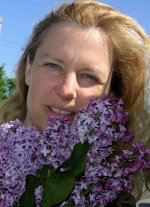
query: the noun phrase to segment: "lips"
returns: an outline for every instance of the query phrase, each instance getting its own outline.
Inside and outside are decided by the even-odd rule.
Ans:
[[[57,108],[52,107],[48,107],[50,111],[54,113],[54,114],[61,115],[66,115],[67,116],[74,115],[74,113],[73,112],[61,110]]]

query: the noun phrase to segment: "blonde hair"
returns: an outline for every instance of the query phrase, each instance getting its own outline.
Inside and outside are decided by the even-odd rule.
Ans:
[[[36,26],[33,31],[32,35],[20,59],[17,70],[17,84],[16,89],[12,97],[10,97],[0,109],[0,122],[6,122],[10,120],[18,118],[23,121],[25,119],[26,111],[26,102],[28,87],[25,83],[25,70],[27,58],[28,53],[30,56],[30,61],[33,61],[37,49],[41,43],[46,33],[53,23],[54,24],[64,22],[71,21],[75,22],[86,27],[94,27],[98,28],[105,33],[112,51],[113,57],[113,74],[111,82],[111,89],[110,93],[118,97],[123,99],[125,104],[126,109],[130,111],[135,107],[137,107],[143,98],[143,93],[145,74],[145,68],[147,64],[145,56],[145,51],[150,49],[150,42],[148,37],[141,28],[134,20],[127,16],[120,13],[114,9],[107,5],[100,3],[95,2],[88,0],[78,0],[72,3],[63,5],[57,10],[52,12],[48,15],[40,22]]]
[[[25,83],[25,71],[28,54],[29,56],[31,64],[34,59],[37,49],[40,45],[50,27],[55,24],[67,22],[75,22],[85,27],[95,27],[103,31],[106,36],[113,55],[113,72],[111,84],[110,96],[116,96],[123,99],[125,104],[125,108],[130,112],[135,111],[141,106],[143,100],[144,92],[145,72],[149,62],[147,56],[150,52],[150,42],[149,38],[138,23],[130,17],[120,13],[116,10],[107,5],[89,0],[76,0],[75,2],[68,4],[64,4],[57,10],[52,12],[36,25],[18,64],[17,71],[17,85],[14,93],[3,105],[0,110],[0,121],[1,123],[16,119],[17,118],[24,122],[26,114],[26,102],[28,90],[28,87]]]

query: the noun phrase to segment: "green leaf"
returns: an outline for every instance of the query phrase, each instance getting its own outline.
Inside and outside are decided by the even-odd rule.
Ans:
[[[36,177],[37,178],[46,179],[52,175],[54,173],[55,169],[53,166],[48,165],[44,165],[42,169],[37,172]]]
[[[34,187],[36,188],[41,185],[44,185],[48,177],[49,177],[54,173],[55,169],[53,166],[48,165],[44,165],[42,169],[37,172],[35,179]]]
[[[19,207],[33,207],[35,203],[35,194],[34,196],[35,188],[38,187],[40,185],[44,185],[46,180],[50,175],[51,177],[52,172],[54,172],[54,167],[53,167],[49,165],[45,165],[41,170],[37,172],[36,176],[32,175],[27,175],[26,180],[26,190],[22,196],[21,197],[19,201]]]
[[[73,189],[74,185],[75,179],[74,177],[66,173],[57,171],[53,175],[48,178],[46,183],[45,184],[44,188],[42,204],[41,207],[51,207],[57,205],[65,200],[69,195]]]
[[[73,151],[70,158],[63,163],[56,171],[54,167],[47,165],[43,166],[41,170],[37,172],[36,176],[30,175],[27,176],[27,184],[25,193],[24,193],[19,202],[19,207],[33,207],[35,203],[34,192],[36,187],[40,186],[38,185],[43,185],[43,197],[41,207],[50,207],[55,206],[66,200],[69,195],[72,191],[74,187],[75,178],[81,176],[84,171],[86,165],[87,159],[87,154],[89,149],[89,145],[87,141],[83,143],[77,143],[74,147]]]
[[[35,189],[34,188],[35,176],[30,174],[28,176],[27,174],[26,181],[26,190],[22,196],[21,197],[19,201],[19,207],[34,207],[35,202],[34,193]]]
[[[81,174],[84,172],[86,165],[87,159],[87,155],[89,148],[90,147],[88,142],[87,141],[82,144],[83,143],[77,143],[74,147],[71,157],[63,163],[60,167],[61,170],[61,167],[64,171],[68,172],[74,176],[74,177],[78,177],[82,175]]]

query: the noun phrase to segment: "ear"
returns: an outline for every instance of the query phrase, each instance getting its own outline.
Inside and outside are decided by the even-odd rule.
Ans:
[[[30,84],[31,68],[31,65],[29,56],[28,54],[27,59],[25,71],[25,82],[28,87]]]

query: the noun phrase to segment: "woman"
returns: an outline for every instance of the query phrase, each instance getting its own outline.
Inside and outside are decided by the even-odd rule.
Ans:
[[[54,114],[58,116],[66,116],[72,119],[82,106],[87,106],[91,98],[99,98],[105,92],[109,97],[114,96],[124,100],[126,110],[130,113],[130,118],[129,127],[134,128],[137,134],[136,137],[140,137],[147,144],[150,137],[149,116],[147,112],[143,108],[143,104],[145,86],[150,58],[150,42],[149,38],[135,21],[129,17],[104,4],[87,0],[78,0],[70,4],[65,4],[57,10],[52,12],[48,15],[35,27],[32,35],[20,59],[17,70],[17,87],[12,97],[8,99],[0,109],[0,119],[1,123],[16,119],[20,119],[27,126],[35,125],[41,132],[46,128],[49,115]],[[147,187],[150,180],[148,172],[145,172],[145,187],[143,186],[144,180],[139,185],[135,186],[135,196],[140,196],[142,191]]]

